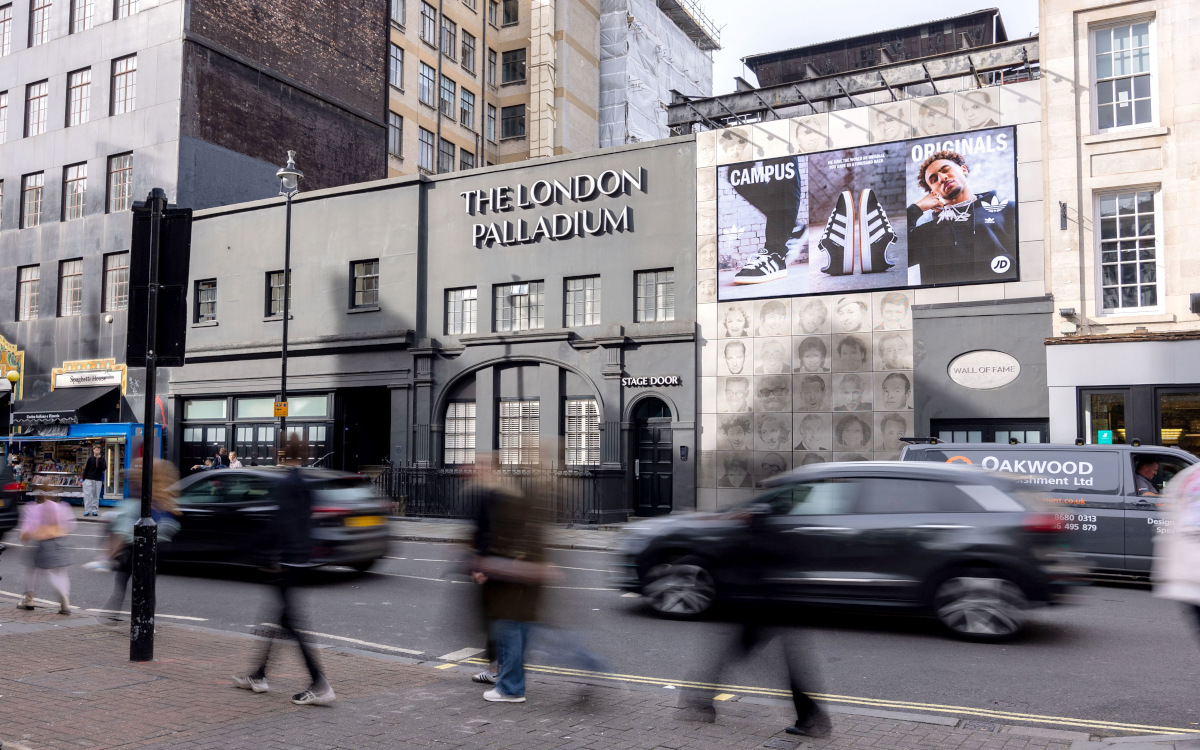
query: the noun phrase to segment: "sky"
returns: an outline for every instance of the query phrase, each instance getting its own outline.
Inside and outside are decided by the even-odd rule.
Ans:
[[[999,8],[1010,39],[1024,38],[1038,29],[1038,0],[978,0],[975,4],[930,6],[922,12],[907,3],[894,0],[718,0],[698,0],[703,11],[720,29],[721,50],[714,54],[714,95],[734,91],[734,77],[740,75],[755,84],[754,76],[747,70],[743,72],[742,57],[883,30],[967,13],[978,9]]]

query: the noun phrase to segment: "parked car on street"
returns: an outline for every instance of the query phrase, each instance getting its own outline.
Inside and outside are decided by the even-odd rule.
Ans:
[[[1038,492],[1053,508],[1056,521],[1065,533],[1073,551],[1082,555],[1090,569],[1103,572],[1146,577],[1152,568],[1154,536],[1168,532],[1166,513],[1161,503],[1164,485],[1177,473],[1196,462],[1196,456],[1177,448],[1138,445],[986,444],[980,443],[937,443],[905,446],[901,461],[925,461],[968,465],[1015,476],[1022,486]],[[1139,479],[1139,466],[1150,476]]]
[[[181,529],[171,543],[160,547],[160,558],[167,562],[186,562],[257,566],[262,564],[261,541],[276,507],[275,490],[286,477],[287,468],[266,468],[213,470],[190,475],[178,483]],[[312,561],[314,565],[340,565],[364,571],[388,551],[389,535],[387,520],[390,506],[376,495],[369,481],[358,475],[320,469],[300,469],[304,479],[313,492]]]
[[[1013,636],[1022,628],[1027,607],[1059,602],[1082,571],[1066,548],[1052,514],[1010,479],[969,468],[922,463],[856,462],[807,466],[769,479],[760,496],[728,511],[653,519],[630,528],[623,538],[622,588],[641,593],[652,609],[665,616],[687,618],[702,616],[716,604],[750,600],[931,614],[958,636],[979,640],[999,640]]]
[[[0,465],[0,536],[17,526],[19,522],[19,507],[25,500],[27,485],[17,480],[10,467]]]

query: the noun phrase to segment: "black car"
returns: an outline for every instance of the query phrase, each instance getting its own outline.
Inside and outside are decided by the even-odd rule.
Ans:
[[[19,521],[19,507],[25,500],[27,485],[17,480],[9,467],[0,465],[0,536],[17,526]]]
[[[701,616],[721,600],[763,600],[932,614],[958,636],[979,640],[1000,640],[1020,631],[1027,606],[1057,602],[1082,572],[1063,543],[1053,515],[1045,512],[1036,496],[1024,495],[1012,480],[969,468],[923,463],[857,462],[809,466],[772,478],[758,498],[726,512],[654,519],[630,528],[623,538],[622,588],[642,593],[651,608],[665,616],[685,618]]]
[[[261,537],[276,509],[275,489],[288,476],[284,468],[214,469],[189,476],[178,483],[181,529],[170,544],[160,546],[159,555],[164,562],[194,562],[256,566],[261,564]],[[376,495],[370,482],[362,476],[326,470],[301,469],[302,476],[313,492],[313,565],[345,565],[363,572],[388,551],[389,535],[387,522],[390,506]]]

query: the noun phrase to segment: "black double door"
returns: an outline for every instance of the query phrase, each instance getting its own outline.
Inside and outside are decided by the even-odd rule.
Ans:
[[[661,400],[651,398],[642,402],[635,413],[636,439],[634,450],[635,501],[634,506],[636,516],[654,516],[668,513],[672,511],[673,481],[672,450],[673,444],[670,411]]]

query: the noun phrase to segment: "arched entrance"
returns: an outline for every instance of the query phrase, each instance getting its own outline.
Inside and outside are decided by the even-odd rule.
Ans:
[[[653,516],[669,513],[672,509],[673,481],[672,450],[672,416],[669,408],[660,398],[648,397],[638,403],[634,415],[634,510],[636,516]]]

